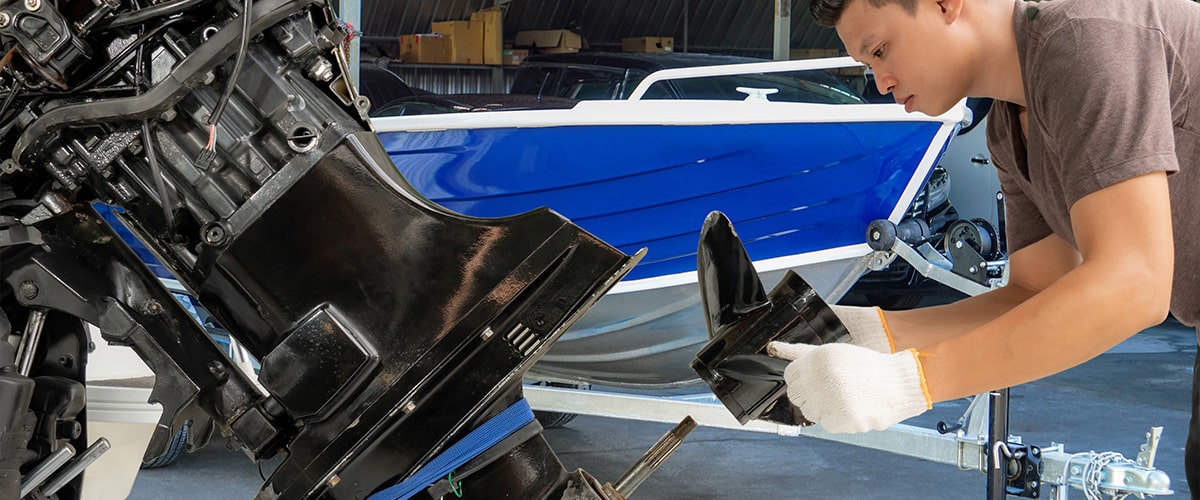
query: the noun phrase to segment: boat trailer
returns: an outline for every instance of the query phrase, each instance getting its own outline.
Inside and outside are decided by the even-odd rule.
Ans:
[[[938,422],[936,430],[902,423],[882,431],[855,434],[833,434],[779,409],[786,403],[780,368],[777,385],[764,389],[761,384],[733,384],[741,389],[751,386],[756,395],[704,394],[667,397],[543,386],[525,386],[524,392],[531,405],[537,410],[666,423],[692,418],[700,426],[821,439],[955,466],[960,470],[986,473],[987,499],[1013,497],[1040,498],[1044,486],[1050,499],[1065,500],[1071,489],[1082,490],[1089,500],[1109,496],[1120,498],[1131,495],[1139,498],[1173,494],[1167,473],[1153,467],[1162,427],[1151,427],[1134,460],[1115,452],[1069,453],[1060,442],[1041,448],[1008,433],[1008,388],[975,396],[957,423]],[[880,219],[869,224],[866,240],[873,251],[863,256],[838,282],[829,296],[840,297],[867,271],[881,269],[900,257],[923,275],[972,296],[1006,285],[1008,276],[1006,262],[985,260],[987,227],[966,227],[979,221],[959,221],[965,226],[952,228],[948,242],[953,263],[924,241],[914,249],[909,242],[921,240],[921,228]],[[724,261],[743,274],[729,280],[754,276],[753,269],[725,216],[716,213],[707,220],[701,236],[700,258],[704,269],[705,241],[717,233],[720,241],[711,245],[728,253],[731,240],[741,255],[713,256],[712,262]],[[794,299],[797,293],[785,294],[786,282],[771,292],[771,299]],[[701,290],[716,294],[704,286],[704,275],[722,275],[722,269],[701,274]],[[757,349],[780,337],[758,338]],[[809,288],[810,296],[800,301],[822,303]],[[749,286],[734,287],[744,300]],[[715,390],[720,385],[707,380]],[[758,406],[741,404],[756,401]],[[764,319],[754,326],[772,321]]]

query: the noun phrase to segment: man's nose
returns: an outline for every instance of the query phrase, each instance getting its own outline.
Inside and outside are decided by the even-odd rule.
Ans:
[[[892,93],[897,83],[895,78],[890,75],[877,72],[875,81],[878,90],[881,94],[886,95]]]

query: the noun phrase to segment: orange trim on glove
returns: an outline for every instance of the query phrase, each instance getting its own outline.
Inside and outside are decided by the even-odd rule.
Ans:
[[[906,350],[911,353],[915,362],[918,374],[920,379],[920,383],[923,395],[926,401],[926,408],[927,410],[932,408],[932,399],[928,387],[926,377],[923,370],[923,367],[920,361],[920,356],[924,355],[911,348]]]
[[[879,316],[881,324],[886,335],[891,352],[894,353],[896,352],[896,348],[892,333],[889,328],[885,317],[882,309],[877,307],[876,310]]]

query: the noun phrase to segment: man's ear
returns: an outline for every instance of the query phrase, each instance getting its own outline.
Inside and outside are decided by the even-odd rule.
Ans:
[[[946,24],[951,24],[960,16],[964,0],[935,0],[942,16]]]

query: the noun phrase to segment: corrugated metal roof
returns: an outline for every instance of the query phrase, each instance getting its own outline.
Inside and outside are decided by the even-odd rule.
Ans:
[[[619,47],[622,38],[644,36],[674,36],[677,51],[683,51],[685,44],[690,52],[728,53],[770,58],[772,50],[774,0],[512,0],[504,3],[504,39],[510,42],[520,30],[572,28],[583,34],[594,49],[612,49]],[[495,0],[425,0],[421,1],[363,0],[361,15],[364,38],[368,43],[391,44],[402,34],[428,32],[432,21],[467,19],[471,12],[496,4]],[[841,43],[832,29],[822,27],[812,22],[807,10],[808,0],[795,0],[792,12],[792,47],[819,48],[841,48]]]

